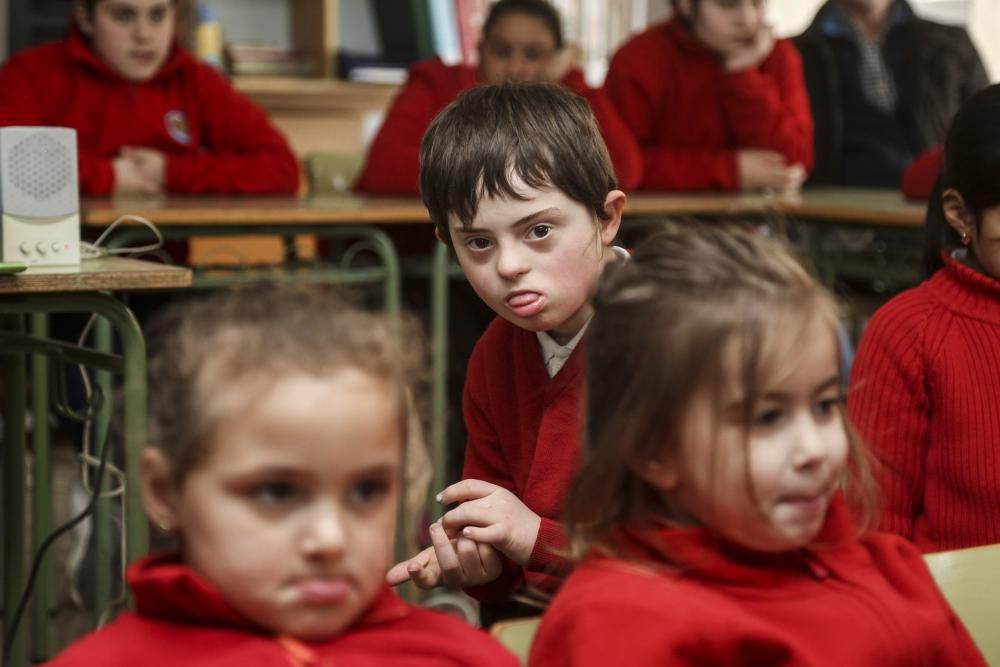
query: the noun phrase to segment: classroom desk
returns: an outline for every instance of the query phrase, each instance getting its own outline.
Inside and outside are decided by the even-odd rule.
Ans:
[[[147,545],[147,527],[142,508],[137,454],[146,440],[146,368],[145,345],[138,324],[126,306],[106,292],[185,288],[191,285],[190,269],[120,258],[84,260],[78,267],[34,267],[20,274],[0,275],[0,356],[4,386],[3,417],[3,597],[4,629],[13,614],[25,583],[24,536],[26,468],[25,458],[26,356],[31,355],[31,391],[34,428],[32,434],[33,469],[32,524],[32,555],[52,529],[49,451],[48,424],[48,355],[124,375],[124,435],[126,455],[126,489],[125,506],[126,552],[129,560],[145,552]],[[47,314],[67,312],[90,312],[109,319],[121,338],[123,352],[120,356],[101,353],[47,338]],[[48,600],[51,596],[51,575],[42,573],[32,607],[34,657],[47,657]],[[10,665],[22,665],[25,658],[23,623]],[[110,584],[108,575],[98,579],[99,597],[109,598]],[[25,332],[23,314],[31,314],[31,335]],[[102,522],[99,517],[94,524],[100,541]]]
[[[85,227],[104,227],[126,213],[140,215],[177,236],[212,235],[223,233],[313,233],[334,227],[356,229],[360,226],[429,225],[429,216],[419,198],[361,197],[347,194],[304,197],[177,196],[144,198],[84,199],[82,220]],[[923,206],[905,202],[898,191],[836,188],[816,188],[793,194],[699,193],[695,194],[637,193],[629,196],[624,213],[626,227],[665,218],[690,216],[737,217],[741,215],[764,216],[772,215],[801,220],[888,228],[917,229],[923,226]],[[441,489],[446,448],[448,309],[448,279],[454,272],[448,248],[438,243],[433,253],[430,274],[432,393],[429,443],[436,470],[430,492]],[[816,234],[810,236],[810,247],[817,257],[823,252]],[[389,242],[379,229],[379,243]]]

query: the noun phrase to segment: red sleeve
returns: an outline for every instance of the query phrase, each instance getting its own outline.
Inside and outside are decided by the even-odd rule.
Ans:
[[[638,145],[631,131],[612,104],[604,89],[596,89],[587,85],[580,70],[572,69],[560,83],[585,98],[589,103],[608,149],[615,172],[618,188],[628,191],[638,187],[642,174],[642,156]]]
[[[168,192],[190,194],[221,193],[252,193],[263,194],[296,193],[299,183],[299,165],[285,138],[271,123],[264,111],[235,89],[218,73],[210,67],[198,64],[197,89],[203,126],[203,145],[201,151],[180,155],[167,155],[166,186]]]
[[[905,170],[902,177],[901,188],[904,195],[907,199],[925,201],[929,199],[943,169],[944,157],[944,148],[940,145],[927,150],[915,159]]]
[[[905,295],[890,302],[874,315],[864,332],[853,364],[848,399],[848,412],[855,427],[871,448],[879,464],[876,471],[881,487],[880,528],[912,540],[915,519],[923,500],[930,414],[930,404],[926,390],[922,333],[925,318],[909,309]]]
[[[480,479],[513,491],[514,485],[496,433],[477,389],[487,381],[481,355],[486,354],[482,339],[475,349],[469,363],[468,374],[463,397],[463,412],[468,433],[462,477],[466,479]],[[499,578],[487,584],[466,589],[467,593],[476,599],[490,601],[506,599],[525,582],[523,568],[504,556],[503,561],[504,566]]]
[[[604,89],[607,99],[611,100],[640,149],[640,188],[645,190],[692,191],[716,189],[737,190],[740,184],[735,150],[711,150],[679,149],[657,145],[656,134],[658,125],[663,122],[657,101],[666,94],[663,88],[668,81],[677,79],[670,71],[681,65],[672,60],[669,53],[658,51],[648,36],[640,36],[641,41],[635,40],[627,44],[614,55],[606,79]],[[659,61],[657,67],[649,66],[653,60]]]
[[[444,67],[435,59],[412,67],[407,81],[392,103],[379,130],[368,151],[362,171],[353,187],[355,192],[371,194],[419,195],[419,150],[424,133],[434,118],[445,106],[440,102],[441,72]]]
[[[769,149],[779,152],[792,164],[800,164],[807,170],[811,170],[814,162],[813,139],[813,121],[805,86],[801,56],[788,40],[778,40],[771,53],[761,66],[727,74],[723,83],[723,99],[725,114],[739,147]]]
[[[68,82],[60,81],[65,75],[58,61],[50,61],[51,51],[36,57],[36,51],[29,51],[19,56],[12,57],[0,70],[0,126],[25,125],[52,125],[50,114],[62,104],[70,104],[69,100],[62,99],[56,92],[70,89]],[[106,195],[113,191],[114,177],[111,159],[83,149],[78,146],[78,168],[81,192],[85,194]]]

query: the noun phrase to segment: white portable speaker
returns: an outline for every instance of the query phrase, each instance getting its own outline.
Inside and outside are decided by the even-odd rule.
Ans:
[[[2,234],[0,238],[0,260],[36,266],[79,265],[80,227],[76,131],[70,128],[14,126],[0,128],[0,213],[2,217]]]

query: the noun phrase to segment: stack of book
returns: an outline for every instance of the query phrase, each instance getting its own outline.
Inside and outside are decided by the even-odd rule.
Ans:
[[[278,47],[272,44],[255,42],[236,42],[226,44],[224,50],[226,70],[233,76],[315,76],[319,74],[319,64],[315,55]]]

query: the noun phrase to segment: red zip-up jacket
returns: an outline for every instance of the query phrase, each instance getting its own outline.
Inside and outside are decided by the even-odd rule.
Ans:
[[[354,184],[354,190],[360,193],[394,195],[419,195],[419,147],[424,134],[434,117],[462,92],[480,83],[476,68],[460,65],[447,66],[437,57],[412,65],[406,83],[394,100],[377,135],[370,146],[362,172]],[[587,86],[580,69],[573,69],[561,81],[562,85],[585,98],[589,102],[608,149],[614,167],[619,188],[631,191],[638,183],[642,167],[640,152],[632,135],[603,91]]]
[[[405,604],[389,587],[384,587],[372,605],[354,625],[338,637],[324,642],[303,642],[287,637],[278,637],[254,626],[231,608],[210,584],[173,556],[146,557],[129,568],[128,580],[135,596],[136,611],[123,613],[111,624],[77,641],[49,663],[53,667],[235,667],[239,666],[266,667],[517,667],[517,660],[488,635],[451,616]]]
[[[147,82],[132,83],[121,77],[94,53],[75,25],[66,39],[17,53],[0,70],[0,126],[19,125],[66,126],[77,130],[81,191],[86,194],[109,195],[115,187],[112,161],[124,146],[148,147],[166,153],[165,189],[170,193],[295,193],[299,182],[299,165],[282,134],[270,123],[265,113],[245,96],[237,92],[219,72],[193,58],[188,52],[176,45],[161,69]]]
[[[545,613],[532,647],[529,665],[543,667],[603,667],[607,665],[750,667],[846,667],[977,667],[987,663],[937,587],[918,551],[908,541],[891,534],[869,534],[859,540],[843,499],[837,495],[831,505],[824,528],[811,547],[784,554],[761,554],[723,545],[704,527],[690,527],[624,532],[625,548],[636,560],[618,560],[596,555],[577,566]]]
[[[734,190],[741,187],[736,157],[738,149],[770,149],[783,155],[790,164],[800,164],[808,171],[813,165],[813,121],[804,81],[801,57],[789,40],[777,40],[770,55],[759,66],[733,73],[726,72],[719,57],[700,42],[683,24],[676,19],[657,25],[636,36],[621,47],[611,61],[605,85],[606,92],[639,143],[644,168],[639,188],[645,190],[689,191],[717,189]]]

